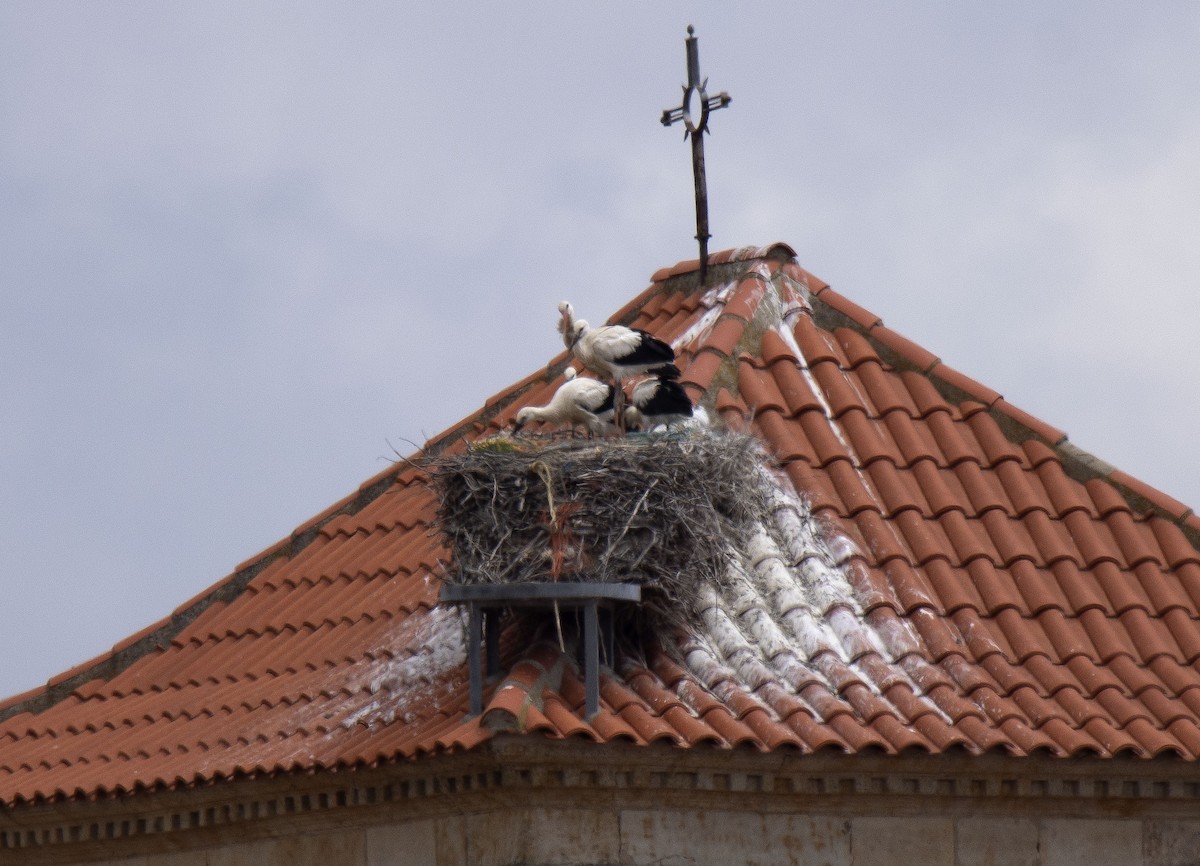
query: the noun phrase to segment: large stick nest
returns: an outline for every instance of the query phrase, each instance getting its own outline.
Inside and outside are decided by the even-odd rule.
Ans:
[[[451,584],[472,584],[571,581],[640,583],[645,604],[675,623],[695,612],[704,581],[723,582],[732,557],[768,515],[769,501],[763,474],[765,457],[756,440],[744,435],[703,430],[685,434],[633,435],[624,438],[541,443],[528,439],[486,440],[463,455],[440,459],[429,467],[440,502],[436,523],[453,556],[443,577]]]

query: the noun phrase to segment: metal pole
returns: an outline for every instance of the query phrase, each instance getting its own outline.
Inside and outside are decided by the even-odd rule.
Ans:
[[[586,719],[590,721],[599,711],[599,680],[598,623],[597,602],[593,599],[585,607],[584,633],[585,655]]]
[[[500,611],[493,607],[485,609],[486,657],[486,672],[488,676],[498,673],[500,669],[499,648],[500,629],[499,625]]]
[[[708,241],[711,236],[708,229],[708,213],[704,154],[702,140],[703,130],[698,130],[692,137],[692,151],[696,207],[696,238],[699,243],[700,271],[700,281],[703,285],[706,279],[708,248]]]
[[[482,714],[482,677],[480,667],[482,619],[478,604],[471,603],[469,607],[469,644],[468,648],[469,662],[470,692],[470,715],[475,716]]]

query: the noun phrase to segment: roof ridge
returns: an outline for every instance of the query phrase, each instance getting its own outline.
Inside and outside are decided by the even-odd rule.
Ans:
[[[1150,512],[1168,519],[1182,530],[1193,544],[1200,548],[1200,519],[1192,508],[1126,473],[1070,441],[1066,433],[1012,404],[998,392],[963,374],[923,347],[885,326],[882,319],[842,295],[827,284],[810,290],[815,301],[813,315],[818,325],[829,330],[847,326],[867,339],[883,358],[903,369],[913,370],[928,379],[946,400],[957,406],[977,402],[993,419],[1010,442],[1018,445],[1031,439],[1041,441],[1053,450],[1069,476],[1082,483],[1095,479],[1110,484],[1136,513]]]
[[[796,252],[789,244],[782,242],[775,242],[759,248],[751,245],[734,248],[729,248],[709,254],[707,261],[709,267],[749,261],[757,259],[785,261],[795,260]],[[674,278],[699,272],[699,259],[682,260],[674,266],[658,269],[651,278],[652,283],[658,284]],[[710,274],[706,282],[706,286],[714,285],[717,281]]]

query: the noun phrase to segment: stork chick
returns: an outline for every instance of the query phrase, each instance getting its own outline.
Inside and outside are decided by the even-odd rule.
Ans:
[[[674,423],[685,421],[693,417],[693,405],[685,390],[676,379],[678,375],[677,369],[673,375],[670,371],[659,372],[655,378],[647,379],[637,384],[633,389],[631,400],[632,405],[625,409],[624,417],[626,429],[652,428],[661,424],[669,428]]]
[[[592,436],[602,434],[613,428],[614,396],[616,390],[613,385],[588,378],[575,378],[574,369],[568,368],[566,381],[557,390],[547,405],[540,407],[524,407],[517,414],[513,432],[517,432],[527,423],[537,421],[570,426],[573,432],[578,426],[584,426]]]

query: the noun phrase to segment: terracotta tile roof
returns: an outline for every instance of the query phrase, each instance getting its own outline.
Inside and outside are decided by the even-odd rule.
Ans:
[[[470,718],[462,614],[437,605],[439,562],[447,556],[431,527],[435,505],[425,477],[409,464],[387,470],[164,620],[37,689],[0,704],[0,801],[7,804],[193,785],[247,775],[373,764],[474,747],[504,730],[545,737],[807,753],[823,749],[1109,756],[1200,757],[1200,521],[1181,504],[1075,449],[1062,434],[907,340],[795,264],[791,249],[778,245],[715,254],[710,289],[697,287],[695,261],[657,272],[650,287],[613,317],[675,343],[685,383],[713,420],[758,436],[778,461],[774,520],[742,552],[741,571],[728,587],[709,587],[702,626],[629,654],[603,675],[600,713],[587,722],[579,670],[556,646],[507,632],[502,643],[503,674],[488,685],[482,717]],[[426,445],[428,454],[452,451],[509,423],[522,405],[545,402],[561,380],[564,354]]]

